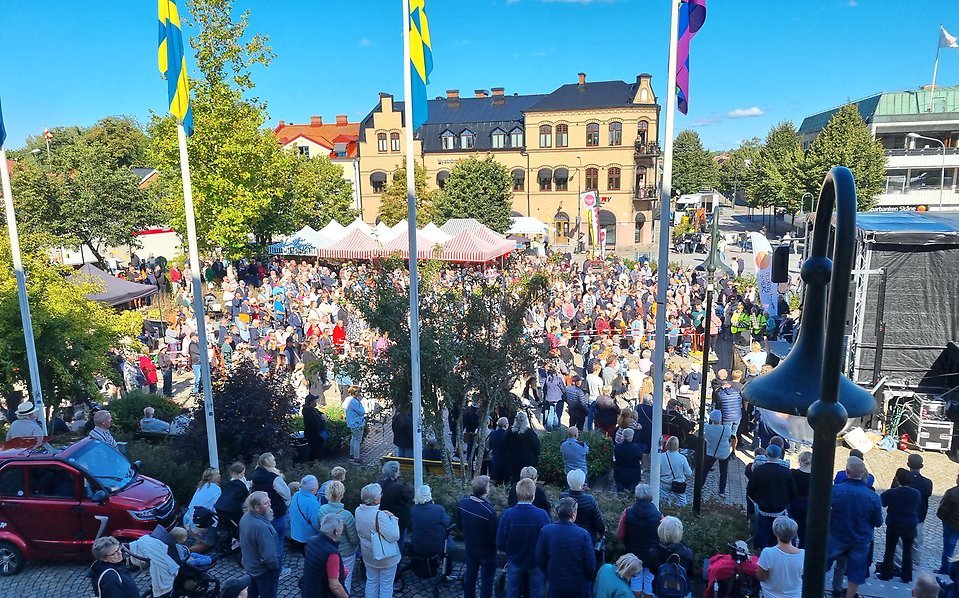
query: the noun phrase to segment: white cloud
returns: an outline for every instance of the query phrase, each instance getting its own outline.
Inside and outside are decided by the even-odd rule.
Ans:
[[[853,8],[854,8],[860,5],[859,4],[857,0],[848,0],[847,5],[848,7]]]
[[[728,113],[727,112],[727,117],[732,119],[756,117],[762,116],[765,114],[763,110],[757,106],[754,106],[749,108],[738,108]]]
[[[695,119],[690,122],[690,126],[695,128],[700,127],[709,126],[717,123],[723,120],[722,117],[716,116],[709,116]]]
[[[373,42],[369,39],[364,37],[359,40],[359,45],[363,47],[368,47],[373,46]]]

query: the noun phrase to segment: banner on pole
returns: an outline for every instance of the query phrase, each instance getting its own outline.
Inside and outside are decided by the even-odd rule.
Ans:
[[[598,236],[600,248],[600,258],[605,261],[606,255],[606,232],[605,228],[599,230]]]
[[[771,281],[771,271],[773,251],[769,242],[763,235],[751,231],[750,238],[753,250],[753,260],[756,272],[757,282],[762,309],[771,317],[778,316],[778,286]]]

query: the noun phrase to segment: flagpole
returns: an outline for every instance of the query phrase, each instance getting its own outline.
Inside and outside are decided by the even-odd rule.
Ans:
[[[206,424],[210,467],[219,470],[218,451],[217,447],[212,394],[209,350],[207,341],[206,318],[199,261],[191,180],[186,133],[182,122],[177,118],[177,129],[184,200],[190,264],[193,278],[193,304],[197,325],[197,332],[200,354],[201,381],[204,395],[204,409]]]
[[[31,389],[31,398],[40,413],[38,420],[45,437],[47,433],[47,420],[43,402],[32,322],[25,282],[25,274],[22,261],[12,193],[5,149],[0,144],[0,177],[2,185],[8,231],[10,239],[10,247],[17,285],[20,311],[26,349]]]
[[[657,507],[660,503],[660,463],[659,454],[661,450],[663,405],[666,313],[666,294],[668,282],[668,272],[670,221],[670,208],[673,160],[672,153],[676,98],[676,76],[679,10],[681,0],[669,0],[671,8],[667,78],[667,100],[665,114],[665,124],[663,154],[663,174],[661,182],[661,208],[659,249],[657,268],[656,325],[653,369],[654,367],[654,396],[652,426],[652,442],[650,464],[650,484],[653,495],[653,502]]]
[[[414,143],[410,43],[410,11],[409,0],[403,0],[404,48],[404,92],[405,96],[404,111],[406,143],[406,168],[408,215],[410,294],[410,331],[412,394],[412,418],[414,423],[413,446],[414,478],[414,489],[419,488],[423,483],[422,442],[423,423],[421,397],[419,320],[417,244]]]
[[[931,88],[928,112],[933,112],[933,100],[935,89],[937,73],[939,56],[941,48],[941,43],[937,41],[937,49]]]

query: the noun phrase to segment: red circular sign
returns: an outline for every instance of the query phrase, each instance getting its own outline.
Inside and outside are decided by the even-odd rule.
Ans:
[[[586,193],[583,198],[584,205],[589,208],[595,207],[596,203],[596,195],[593,193]]]

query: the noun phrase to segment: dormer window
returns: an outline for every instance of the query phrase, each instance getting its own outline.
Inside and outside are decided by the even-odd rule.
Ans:
[[[492,132],[491,137],[491,144],[492,148],[497,149],[501,149],[506,147],[506,136],[505,132],[497,128]]]
[[[524,131],[520,128],[514,128],[510,134],[510,146],[514,148],[522,148],[524,145]]]
[[[442,133],[441,137],[442,147],[445,150],[450,150],[455,149],[455,135],[451,131],[447,130]]]
[[[473,149],[475,142],[475,134],[467,128],[461,133],[460,137],[461,145],[461,149]]]

